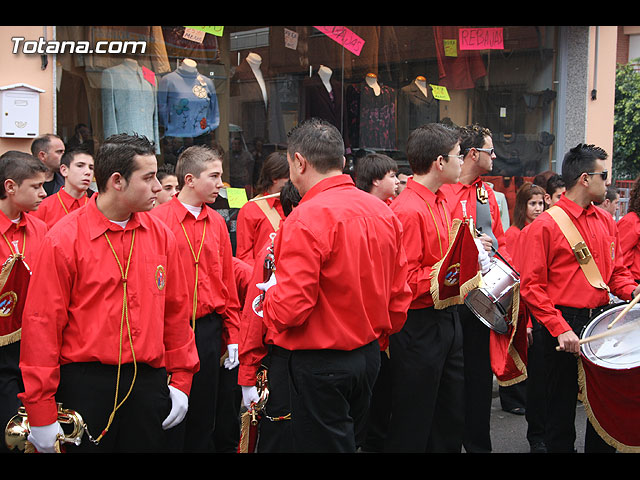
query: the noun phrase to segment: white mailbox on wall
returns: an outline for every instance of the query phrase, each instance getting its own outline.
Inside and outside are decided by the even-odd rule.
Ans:
[[[1,118],[0,127],[0,137],[19,138],[34,138],[38,136],[39,128],[39,99],[40,95],[45,90],[22,83],[4,86],[0,86],[0,112]]]

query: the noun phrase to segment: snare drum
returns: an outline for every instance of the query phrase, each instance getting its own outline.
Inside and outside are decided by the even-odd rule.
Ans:
[[[491,329],[501,334],[506,334],[513,320],[510,318],[515,287],[519,284],[519,279],[515,272],[501,260],[494,257],[491,261],[490,270],[482,276],[482,286],[469,292],[466,297],[464,303],[481,321]]]
[[[640,322],[640,306],[635,306],[629,311],[609,329],[609,325],[627,305],[621,304],[605,311],[597,316],[586,325],[581,334],[581,340],[609,331],[613,333],[581,344],[579,362],[579,374],[580,398],[584,404],[590,422],[605,442],[622,452],[640,452],[640,325],[636,326],[630,322]]]
[[[584,343],[580,347],[582,355],[596,365],[615,370],[632,368],[640,366],[640,327],[626,330],[622,329],[622,333],[611,335]],[[636,305],[609,330],[608,326],[627,305],[622,304],[607,310],[596,317],[587,324],[580,335],[582,339],[617,329],[635,321],[640,322],[640,306]]]

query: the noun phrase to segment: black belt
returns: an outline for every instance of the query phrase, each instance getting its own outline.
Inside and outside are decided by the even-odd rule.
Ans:
[[[579,308],[556,305],[556,308],[561,311],[564,315],[571,316],[579,318],[584,318],[589,319],[593,318],[601,313],[607,309],[609,306],[608,304],[603,306],[592,308]]]

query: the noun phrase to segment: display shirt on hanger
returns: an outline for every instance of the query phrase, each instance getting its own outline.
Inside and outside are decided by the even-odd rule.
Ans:
[[[187,66],[183,63],[174,71],[161,78],[158,91],[158,102],[160,123],[165,129],[164,136],[181,137],[197,137],[215,130],[219,125],[219,108],[214,84],[210,79],[200,74],[196,68]]]

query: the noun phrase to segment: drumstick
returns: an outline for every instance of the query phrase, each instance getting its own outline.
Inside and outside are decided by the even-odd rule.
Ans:
[[[636,304],[637,304],[640,299],[640,295],[636,295],[632,300],[616,317],[608,326],[609,329],[631,309]]]
[[[632,330],[638,327],[640,320],[637,319],[627,324],[612,330],[608,330],[579,340],[579,345],[611,336],[616,334],[623,333],[627,331]],[[560,347],[556,345],[556,350],[560,352]]]
[[[253,198],[249,200],[250,202],[277,197],[281,196],[279,191],[278,193],[276,193],[264,196],[256,197]]]

